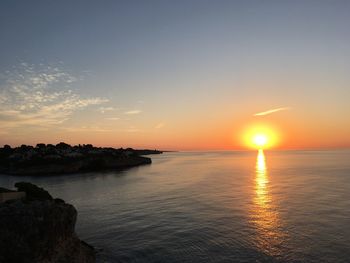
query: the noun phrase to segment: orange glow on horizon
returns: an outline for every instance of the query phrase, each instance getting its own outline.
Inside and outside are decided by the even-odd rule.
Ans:
[[[256,149],[267,149],[275,147],[280,143],[280,137],[279,133],[276,128],[272,127],[271,125],[263,124],[255,124],[248,126],[243,132],[243,139],[242,139],[244,146],[249,148]]]

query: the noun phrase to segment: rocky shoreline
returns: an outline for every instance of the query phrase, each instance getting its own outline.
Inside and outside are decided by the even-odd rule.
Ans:
[[[9,200],[0,204],[0,263],[57,263],[61,262],[74,263],[93,263],[96,261],[94,248],[78,238],[75,232],[75,226],[77,218],[77,210],[71,205],[66,203],[60,199],[55,199],[45,190],[29,183],[17,183],[16,186],[20,192],[24,192],[26,197],[15,200]],[[2,188],[2,192],[13,191]]]
[[[151,159],[141,155],[155,154],[159,154],[163,152],[155,150],[135,150],[131,148],[121,149],[95,147],[89,144],[72,146],[62,142],[56,145],[37,144],[35,147],[31,146],[23,145],[19,147],[13,148],[7,145],[0,149],[0,174],[19,175],[27,175],[36,176],[43,175],[66,174],[95,171],[112,170],[116,170],[152,163]]]

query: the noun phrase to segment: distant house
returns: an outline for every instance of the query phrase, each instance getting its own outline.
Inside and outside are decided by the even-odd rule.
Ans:
[[[24,192],[20,192],[7,189],[3,188],[0,187],[0,203],[6,202],[6,201],[10,200],[14,200],[21,199],[26,197],[26,193]]]

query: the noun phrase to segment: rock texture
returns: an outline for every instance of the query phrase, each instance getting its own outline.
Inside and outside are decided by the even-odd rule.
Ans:
[[[78,238],[74,231],[77,217],[77,210],[71,205],[66,203],[60,199],[37,200],[33,197],[29,199],[9,201],[0,205],[0,263],[84,263],[90,263],[95,262],[95,252],[93,248]]]

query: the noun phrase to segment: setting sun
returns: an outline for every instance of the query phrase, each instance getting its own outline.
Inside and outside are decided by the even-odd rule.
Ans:
[[[243,143],[245,147],[256,149],[267,149],[272,148],[278,145],[280,141],[280,136],[278,130],[278,129],[271,125],[258,123],[260,124],[252,124],[245,128],[242,133],[242,143]]]
[[[264,134],[258,134],[253,137],[253,142],[257,147],[262,148],[268,143],[268,137]]]

